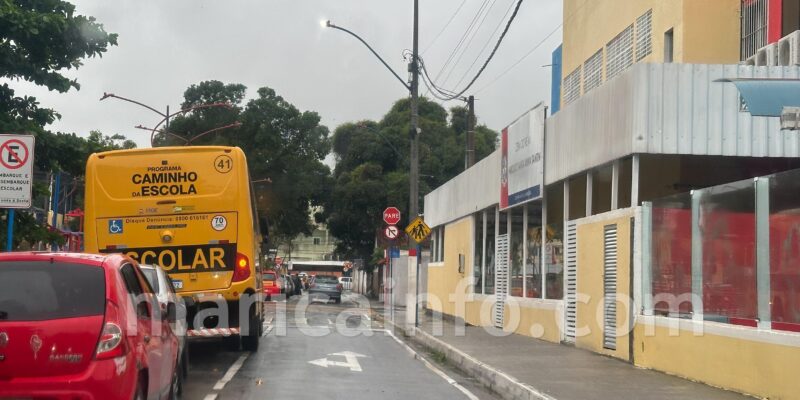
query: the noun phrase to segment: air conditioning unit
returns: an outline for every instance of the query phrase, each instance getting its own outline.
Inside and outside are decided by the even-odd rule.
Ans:
[[[755,66],[756,64],[756,55],[754,55],[741,62],[742,65],[749,66]]]
[[[758,50],[755,56],[756,57],[755,66],[778,66],[778,57],[777,44],[773,43],[762,48]]]
[[[781,126],[782,130],[800,130],[800,107],[784,107],[781,117]]]
[[[778,65],[783,66],[791,66],[800,65],[800,30],[798,30],[781,39],[778,43]]]

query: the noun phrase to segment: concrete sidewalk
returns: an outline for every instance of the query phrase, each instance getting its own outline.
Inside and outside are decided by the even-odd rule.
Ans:
[[[727,399],[749,399],[749,397],[654,371],[641,369],[626,362],[572,347],[548,342],[514,334],[509,335],[494,328],[465,326],[465,336],[457,336],[454,322],[446,319],[442,321],[443,333],[434,335],[432,316],[421,314],[421,324],[413,337],[405,337],[431,350],[444,354],[448,362],[476,379],[506,399],[542,399],[573,400],[596,399],[661,399],[665,400],[688,399],[720,400]],[[395,313],[396,329],[402,327],[406,311],[398,309]],[[377,311],[388,318],[388,312],[382,312],[379,305]],[[392,321],[385,321],[388,328]]]

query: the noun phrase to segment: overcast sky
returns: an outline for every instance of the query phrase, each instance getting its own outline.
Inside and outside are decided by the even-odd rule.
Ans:
[[[408,93],[359,42],[341,32],[320,27],[320,21],[328,19],[363,36],[404,79],[407,75],[402,51],[412,46],[412,0],[72,0],[80,14],[95,16],[110,32],[119,33],[119,45],[110,49],[102,58],[88,59],[80,70],[66,72],[80,82],[82,90],[61,94],[23,83],[11,83],[19,95],[31,95],[63,115],[50,129],[86,136],[91,129],[108,134],[120,133],[136,141],[141,148],[149,146],[149,133],[132,128],[139,124],[153,126],[159,118],[153,113],[114,99],[97,101],[106,91],[137,100],[161,109],[169,105],[175,111],[181,102],[183,91],[192,84],[211,79],[247,85],[250,98],[260,86],[269,86],[300,109],[317,111],[331,131],[344,122],[365,119],[380,119],[395,101]],[[504,77],[492,82],[561,24],[562,0],[526,0],[495,58],[468,94],[475,94],[478,118],[498,131],[536,103],[550,100],[550,67],[551,52],[562,41],[560,30]],[[483,20],[468,47],[446,82],[449,69],[440,77],[440,86],[462,89],[486,58],[502,28],[490,39],[516,0],[420,0],[420,49],[430,72],[436,76],[484,3],[489,11],[478,17],[476,26]],[[458,8],[462,7],[438,39],[434,41]],[[491,40],[479,59],[477,53]]]

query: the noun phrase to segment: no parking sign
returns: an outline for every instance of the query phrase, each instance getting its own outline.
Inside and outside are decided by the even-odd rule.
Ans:
[[[34,149],[34,137],[30,135],[0,135],[0,208],[27,208],[31,207]]]

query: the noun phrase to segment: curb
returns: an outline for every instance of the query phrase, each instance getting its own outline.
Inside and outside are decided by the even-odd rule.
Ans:
[[[428,349],[443,353],[448,361],[452,363],[458,369],[462,371],[502,397],[507,400],[518,400],[522,399],[533,400],[556,400],[555,398],[542,392],[491,366],[484,363],[456,348],[416,327],[413,336],[403,336],[403,340],[411,340]],[[402,330],[402,328],[385,319],[384,323],[392,326],[396,329]]]

